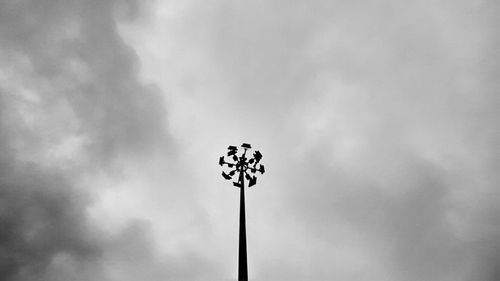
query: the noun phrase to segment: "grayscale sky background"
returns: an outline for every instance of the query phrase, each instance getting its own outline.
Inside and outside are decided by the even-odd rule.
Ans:
[[[249,277],[256,281],[332,280],[353,281],[500,281],[500,83],[500,5],[495,0],[377,1],[250,1],[216,0],[151,1],[1,0],[0,13],[0,281],[86,281],[235,280],[237,269],[238,190],[221,177],[217,158],[226,152],[226,146],[249,142],[263,153],[267,172],[247,194]]]

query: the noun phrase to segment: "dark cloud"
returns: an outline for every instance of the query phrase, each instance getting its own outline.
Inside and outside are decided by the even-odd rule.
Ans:
[[[1,229],[0,234],[1,238],[0,249],[1,254],[0,263],[0,279],[5,280],[50,280],[50,270],[57,266],[57,258],[63,256],[73,259],[77,265],[74,273],[82,271],[85,266],[100,257],[102,250],[97,238],[87,224],[84,211],[87,199],[85,195],[73,190],[63,177],[38,170],[34,167],[24,166],[9,167],[8,164],[2,166],[0,188],[1,207],[0,218]],[[77,280],[90,280],[100,275],[96,275]],[[94,272],[100,267],[93,267]]]
[[[109,166],[121,168],[121,159],[132,159],[137,162],[156,153],[164,153],[168,159],[173,155],[172,142],[166,130],[166,114],[161,96],[155,86],[142,83],[138,75],[138,62],[134,51],[123,42],[118,32],[116,19],[132,21],[142,16],[142,5],[137,1],[3,1],[0,5],[0,54],[2,84],[0,88],[0,280],[7,280],[192,280],[200,277],[200,272],[193,272],[190,267],[194,264],[208,272],[211,264],[194,252],[181,256],[159,255],[146,221],[127,222],[125,228],[110,234],[90,219],[88,211],[100,186],[85,191],[77,182],[81,176],[96,173],[109,173]]]
[[[2,44],[6,59],[12,60],[14,71],[18,60],[28,61],[28,72],[23,80],[28,80],[42,98],[39,102],[47,112],[63,101],[71,108],[79,122],[78,133],[84,135],[90,139],[88,152],[94,156],[93,161],[105,161],[121,153],[145,152],[154,148],[165,147],[161,142],[170,142],[165,134],[165,115],[162,98],[154,87],[142,84],[138,80],[138,68],[137,59],[133,51],[124,44],[118,33],[115,12],[126,13],[128,18],[139,16],[139,5],[133,1],[84,1],[7,1],[2,3],[1,12],[1,24]],[[62,126],[66,121],[63,116],[54,126]]]

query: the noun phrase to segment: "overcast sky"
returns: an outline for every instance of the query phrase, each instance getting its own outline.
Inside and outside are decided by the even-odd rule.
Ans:
[[[239,191],[221,177],[217,158],[225,153],[227,146],[248,142],[262,152],[267,171],[247,193],[248,276],[254,281],[364,281],[496,281],[500,279],[500,81],[500,5],[495,0],[391,1],[282,1],[186,0],[152,1],[2,0],[0,10],[0,279],[8,281],[133,281],[236,280],[237,264]]]

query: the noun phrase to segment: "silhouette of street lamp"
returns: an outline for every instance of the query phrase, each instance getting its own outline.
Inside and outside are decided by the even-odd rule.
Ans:
[[[244,195],[245,183],[245,179],[248,180],[248,186],[250,187],[256,184],[257,180],[255,174],[259,172],[262,174],[265,172],[264,165],[258,163],[262,160],[262,155],[259,151],[255,151],[252,158],[246,156],[247,150],[251,149],[251,145],[244,142],[241,146],[244,150],[241,156],[237,156],[238,148],[234,146],[229,146],[227,156],[233,162],[226,162],[224,156],[221,156],[218,164],[222,166],[227,165],[231,170],[227,173],[223,171],[222,176],[227,180],[231,180],[238,173],[238,180],[232,184],[240,189],[240,218],[239,241],[239,253],[238,276],[239,281],[248,281],[247,259],[246,236],[245,211],[245,199]]]

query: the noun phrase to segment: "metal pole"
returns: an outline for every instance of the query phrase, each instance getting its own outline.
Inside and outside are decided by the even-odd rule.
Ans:
[[[239,241],[239,256],[238,277],[238,281],[248,281],[247,258],[246,235],[245,211],[244,180],[244,172],[240,170],[240,177],[239,175],[241,185],[240,190],[240,218]]]

